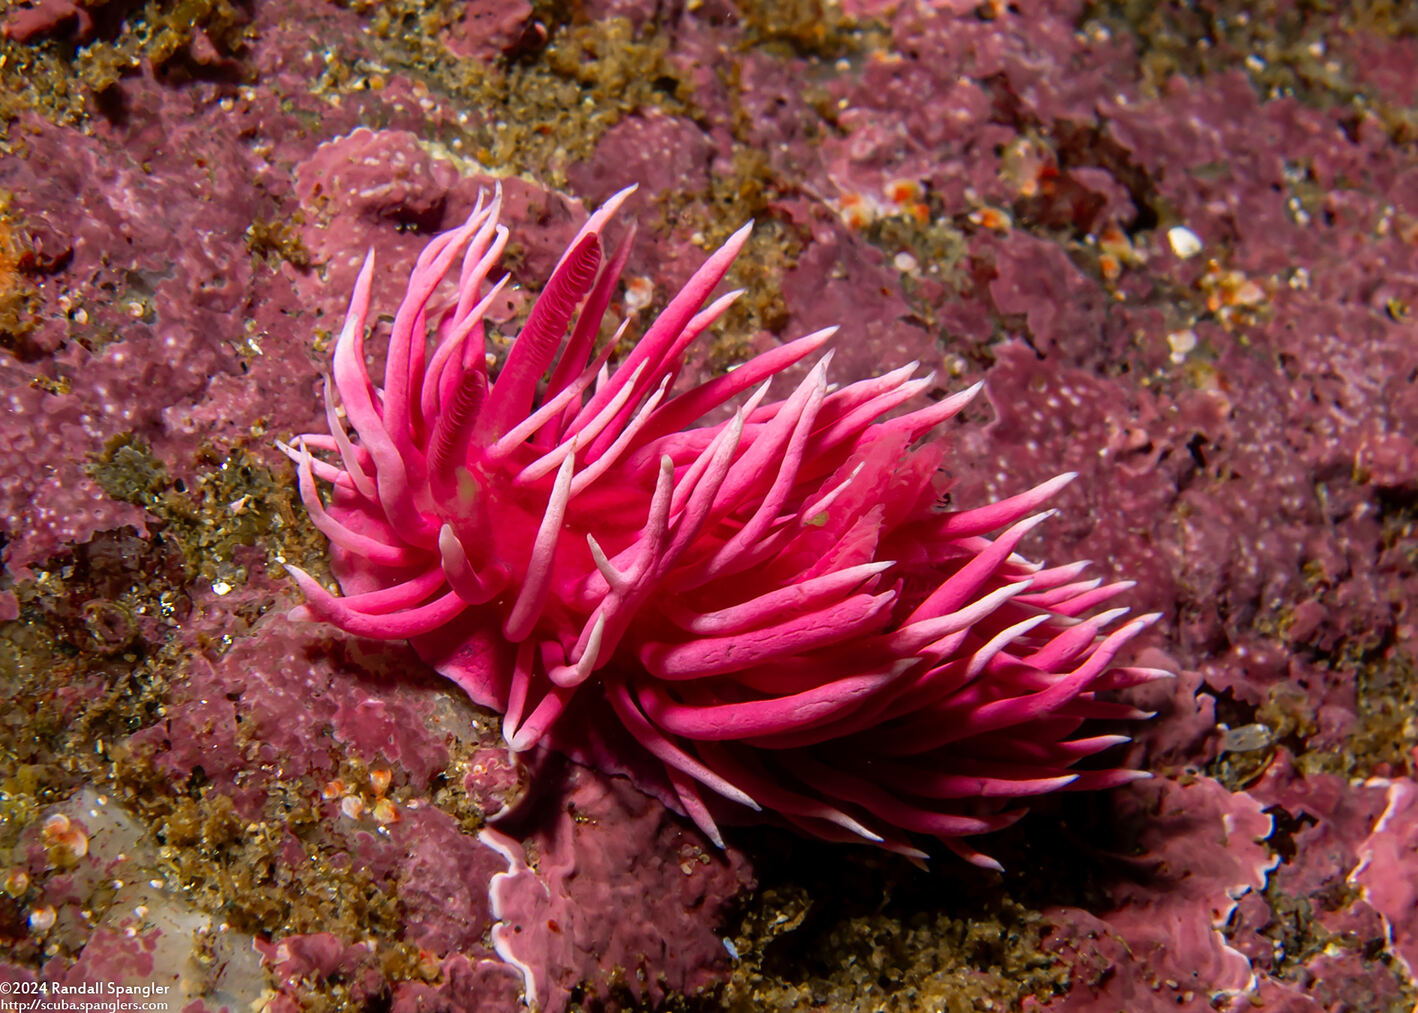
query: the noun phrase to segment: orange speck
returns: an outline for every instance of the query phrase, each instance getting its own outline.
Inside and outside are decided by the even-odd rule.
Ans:
[[[853,229],[860,229],[870,224],[876,217],[876,210],[868,200],[861,194],[849,193],[842,196],[839,203],[841,216],[846,224]]]
[[[1052,165],[1044,165],[1038,173],[1038,193],[1045,196],[1052,195],[1056,190],[1056,185],[1060,174],[1057,168]]]
[[[1247,279],[1235,289],[1231,296],[1232,305],[1250,306],[1257,305],[1265,299],[1265,291],[1255,282]]]
[[[387,798],[380,798],[376,803],[373,809],[373,818],[379,823],[385,825],[399,822],[400,816],[397,806]]]
[[[884,192],[888,199],[897,204],[902,206],[919,201],[923,195],[923,186],[917,181],[905,178],[889,180],[884,186]]]
[[[1000,209],[986,206],[975,210],[970,214],[969,219],[972,223],[984,228],[1000,232],[1008,232],[1012,226],[1012,222],[1008,214]]]
[[[631,278],[627,281],[625,291],[625,305],[628,312],[634,312],[649,304],[653,296],[653,284],[650,278],[640,275]]]
[[[23,869],[17,869],[11,871],[5,878],[3,886],[6,893],[13,898],[17,898],[24,894],[29,885],[29,876]]]
[[[42,935],[55,925],[57,915],[54,907],[46,905],[35,909],[29,914],[28,921],[29,927],[35,934]]]
[[[418,953],[418,968],[421,975],[427,980],[433,981],[438,975],[440,970],[440,962],[437,954],[425,948],[420,947]]]
[[[65,815],[57,813],[47,818],[42,828],[42,839],[51,852],[53,858],[72,862],[85,857],[88,851],[88,837],[82,828],[75,824]]]

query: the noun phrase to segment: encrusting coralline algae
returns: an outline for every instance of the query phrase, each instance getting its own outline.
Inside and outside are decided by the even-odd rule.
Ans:
[[[130,982],[166,972],[194,1003],[513,1009],[528,981],[490,947],[492,880],[501,886],[503,949],[530,969],[548,1009],[669,993],[690,1007],[1154,1009],[1412,1007],[1418,921],[1402,887],[1413,880],[1414,532],[1418,173],[1411,153],[1415,24],[1403,5],[952,5],[845,0],[839,6],[585,1],[576,7],[498,3],[270,4],[91,4],[93,35],[59,2],[8,11],[0,65],[0,540],[0,694],[0,975]],[[320,377],[366,250],[377,250],[371,304],[392,309],[428,237],[462,224],[491,165],[501,179],[513,280],[491,316],[509,334],[592,208],[635,179],[639,230],[612,315],[651,314],[743,220],[756,223],[726,282],[746,290],[680,374],[686,389],[786,338],[844,324],[828,380],[845,386],[915,359],[939,376],[919,405],[987,383],[949,431],[950,510],[983,504],[1077,471],[1021,554],[1094,560],[1095,572],[1138,580],[1120,602],[1167,617],[1136,638],[1137,664],[1178,673],[1124,696],[1157,716],[1108,762],[1156,775],[1107,794],[1048,792],[1018,825],[981,838],[1005,874],[936,859],[926,875],[886,854],[727,825],[724,850],[627,782],[575,765],[523,775],[507,764],[499,716],[470,704],[402,644],[365,641],[279,615],[294,603],[277,555],[334,586],[276,439],[321,428]],[[509,861],[478,839],[498,832],[520,843],[526,868]],[[767,397],[784,398],[812,366],[806,362]]]

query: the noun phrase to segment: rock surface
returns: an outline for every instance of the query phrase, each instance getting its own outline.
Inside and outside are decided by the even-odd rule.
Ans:
[[[126,5],[87,0],[8,5],[0,66],[0,559],[0,981],[162,983],[174,1008],[320,1009],[380,1001],[395,1009],[648,1008],[674,995],[693,1008],[1184,1010],[1411,1009],[1415,996],[1415,695],[1418,480],[1418,120],[1418,26],[1402,8],[1320,10],[1292,3],[1180,5],[853,0],[785,5],[592,0],[567,8],[512,0]],[[843,325],[833,373],[845,381],[915,358],[939,370],[939,394],[984,378],[989,402],[951,433],[951,499],[964,505],[1017,492],[1066,469],[1080,472],[1025,550],[1137,580],[1128,605],[1167,613],[1143,653],[1179,676],[1131,695],[1158,715],[1128,748],[1158,779],[1105,795],[1049,803],[998,839],[1002,877],[958,869],[943,855],[930,872],[744,827],[723,854],[625,783],[544,756],[532,772],[509,765],[492,723],[403,649],[358,642],[275,618],[293,599],[280,559],[319,571],[323,551],[272,441],[319,424],[319,378],[359,260],[377,250],[376,303],[388,303],[427,233],[455,223],[493,177],[503,180],[518,285],[542,280],[589,205],[636,179],[640,235],[620,313],[659,305],[714,242],[754,217],[755,235],[730,281],[749,290],[693,366],[702,375],[830,322]],[[512,289],[499,318],[515,322],[524,300]]]

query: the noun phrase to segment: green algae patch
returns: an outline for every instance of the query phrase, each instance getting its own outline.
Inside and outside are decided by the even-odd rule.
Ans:
[[[1412,5],[1376,0],[1332,6],[1324,3],[1291,4],[1234,0],[1203,6],[1180,3],[1154,3],[1149,0],[1093,0],[1085,6],[1081,22],[1088,34],[1109,33],[1130,37],[1138,48],[1142,82],[1150,95],[1164,94],[1168,81],[1177,76],[1200,79],[1241,69],[1258,95],[1271,99],[1292,96],[1318,107],[1342,105],[1375,113],[1396,144],[1407,144],[1418,138],[1418,115],[1410,106],[1375,94],[1356,81],[1359,69],[1347,54],[1335,54],[1325,43],[1336,22],[1347,35],[1403,38],[1418,31],[1418,13]]]
[[[765,892],[756,902],[734,944],[742,956],[722,994],[722,1008],[734,1011],[765,1009],[846,1011],[869,1008],[890,1013],[911,1013],[924,1009],[965,1013],[985,1009],[1016,1009],[1027,997],[1043,1001],[1063,991],[1066,976],[1040,947],[1050,925],[1043,917],[1005,899],[985,911],[923,911],[904,919],[885,911],[852,916],[816,930],[802,928],[812,905],[800,892]]]
[[[298,211],[285,219],[256,219],[248,228],[244,237],[248,250],[255,258],[273,269],[282,261],[301,271],[311,269],[313,258],[301,236],[300,228],[303,223],[303,214]]]
[[[315,770],[289,777],[252,765],[256,790],[233,793],[210,781],[200,766],[179,777],[149,733],[163,725],[192,666],[216,662],[275,601],[265,577],[281,552],[324,558],[324,544],[292,506],[295,489],[240,448],[222,457],[205,450],[192,480],[175,479],[142,439],[130,435],[115,440],[90,464],[90,474],[111,497],[142,506],[149,515],[146,538],[130,528],[105,532],[31,569],[32,577],[12,585],[20,617],[0,625],[0,890],[0,929],[17,941],[10,958],[29,966],[78,956],[87,934],[28,928],[26,917],[45,918],[49,881],[73,866],[74,845],[57,836],[43,873],[24,872],[24,835],[56,819],[44,815],[84,794],[131,815],[143,842],[142,877],[211,919],[210,942],[245,934],[263,938],[330,932],[347,940],[379,940],[372,954],[388,982],[431,979],[439,969],[417,946],[399,940],[405,918],[397,877],[377,877],[352,858],[352,841],[420,793],[387,765],[332,754],[332,778]],[[356,1000],[353,985],[335,978],[311,987],[301,998],[309,1010],[340,1010]],[[439,796],[466,826],[480,827],[484,812],[438,774]],[[374,815],[356,827],[327,812],[334,786]],[[116,889],[105,881],[75,901],[97,923],[115,902]],[[235,745],[246,756],[261,747],[239,725]]]
[[[545,31],[545,42],[492,61],[451,54],[441,37],[463,16],[462,5],[451,0],[394,0],[385,4],[354,0],[343,5],[367,16],[370,33],[367,53],[339,50],[328,54],[320,91],[342,93],[384,87],[391,71],[406,75],[424,88],[432,101],[454,112],[436,139],[456,153],[503,173],[526,174],[552,186],[565,187],[567,167],[588,157],[603,134],[632,111],[650,108],[693,118],[698,114],[688,99],[691,89],[682,71],[668,59],[669,39],[654,30],[638,30],[624,17],[584,25],[553,5],[535,10],[531,19]]]
[[[80,123],[96,112],[111,116],[122,109],[112,101],[112,90],[125,76],[138,73],[145,63],[174,84],[219,72],[239,78],[243,73],[238,62],[248,42],[248,15],[239,4],[228,0],[149,0],[137,11],[130,4],[101,1],[81,4],[93,24],[90,35],[58,22],[52,31],[40,31],[24,42],[0,37],[0,122],[9,123],[28,111],[60,125]],[[4,4],[0,16],[23,5],[12,2]]]
[[[26,235],[22,223],[12,212],[10,196],[0,191],[0,347],[23,362],[38,358],[40,353],[29,340],[37,325],[39,302],[34,277],[52,271],[57,265],[45,261]]]
[[[114,782],[130,805],[152,830],[165,868],[199,909],[220,913],[232,929],[269,937],[330,931],[348,939],[393,938],[401,925],[397,895],[338,850],[313,842],[322,817],[296,790],[277,785],[268,792],[260,819],[241,816],[231,797],[201,786],[181,792],[142,754],[124,751],[114,761]],[[305,860],[293,864],[280,854],[295,838]]]
[[[289,558],[303,564],[325,558],[324,542],[298,506],[298,493],[290,476],[273,472],[245,446],[224,454],[209,445],[198,450],[200,468],[191,487],[182,479],[172,479],[144,440],[130,433],[114,437],[88,466],[89,473],[110,497],[145,508],[152,516],[157,539],[178,548],[189,581],[209,585],[221,596],[247,580],[253,549],[260,547],[268,573],[281,574],[280,562]]]
[[[834,1013],[868,1009],[892,1013],[943,1010],[952,1013],[1019,1009],[1026,1000],[1045,1002],[1066,989],[1068,971],[1044,946],[1053,924],[1038,909],[1011,896],[1010,881],[992,875],[972,883],[958,870],[942,866],[923,873],[892,857],[858,854],[852,877],[841,876],[840,855],[818,858],[813,848],[803,848],[792,863],[777,870],[765,869],[761,889],[747,899],[729,943],[735,958],[728,982],[702,1010],[825,1010]]]

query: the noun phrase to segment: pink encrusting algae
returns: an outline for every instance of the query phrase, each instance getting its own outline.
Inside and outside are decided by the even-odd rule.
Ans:
[[[303,502],[331,543],[342,597],[292,566],[306,601],[293,615],[326,620],[357,636],[411,640],[422,655],[482,704],[501,712],[506,741],[516,751],[570,737],[588,694],[602,698],[592,713],[617,716],[627,735],[664,767],[661,788],[718,845],[717,814],[767,809],[803,832],[826,839],[867,841],[919,859],[912,835],[932,835],[975,864],[996,865],[961,839],[1005,827],[1023,813],[1016,800],[1060,789],[1103,788],[1142,776],[1130,769],[1070,769],[1125,738],[1087,732],[1085,721],[1146,716],[1098,694],[1165,675],[1150,668],[1109,666],[1121,648],[1156,616],[1116,624],[1126,609],[1084,614],[1131,585],[1082,579],[1085,562],[1043,569],[1014,553],[1019,541],[1049,514],[1035,512],[1072,474],[975,510],[942,510],[934,483],[945,450],[924,437],[967,405],[980,386],[894,416],[933,385],[910,365],[835,390],[828,382],[829,350],[781,401],[766,398],[773,377],[825,347],[835,328],[792,340],[688,391],[675,389],[687,347],[722,314],[737,292],[704,305],[747,238],[746,226],[708,258],[618,365],[594,347],[635,230],[606,252],[604,233],[626,189],[590,216],[556,266],[494,379],[489,377],[484,315],[507,279],[488,281],[509,234],[498,222],[500,193],[479,202],[463,226],[436,236],[420,254],[391,327],[382,391],[365,372],[364,341],[375,261],[366,257],[333,357],[333,392],[325,385],[330,434],[300,436],[283,448],[298,464]],[[440,308],[433,294],[461,257],[456,298]],[[693,427],[718,408],[728,419]],[[333,486],[327,509],[315,481]]]

